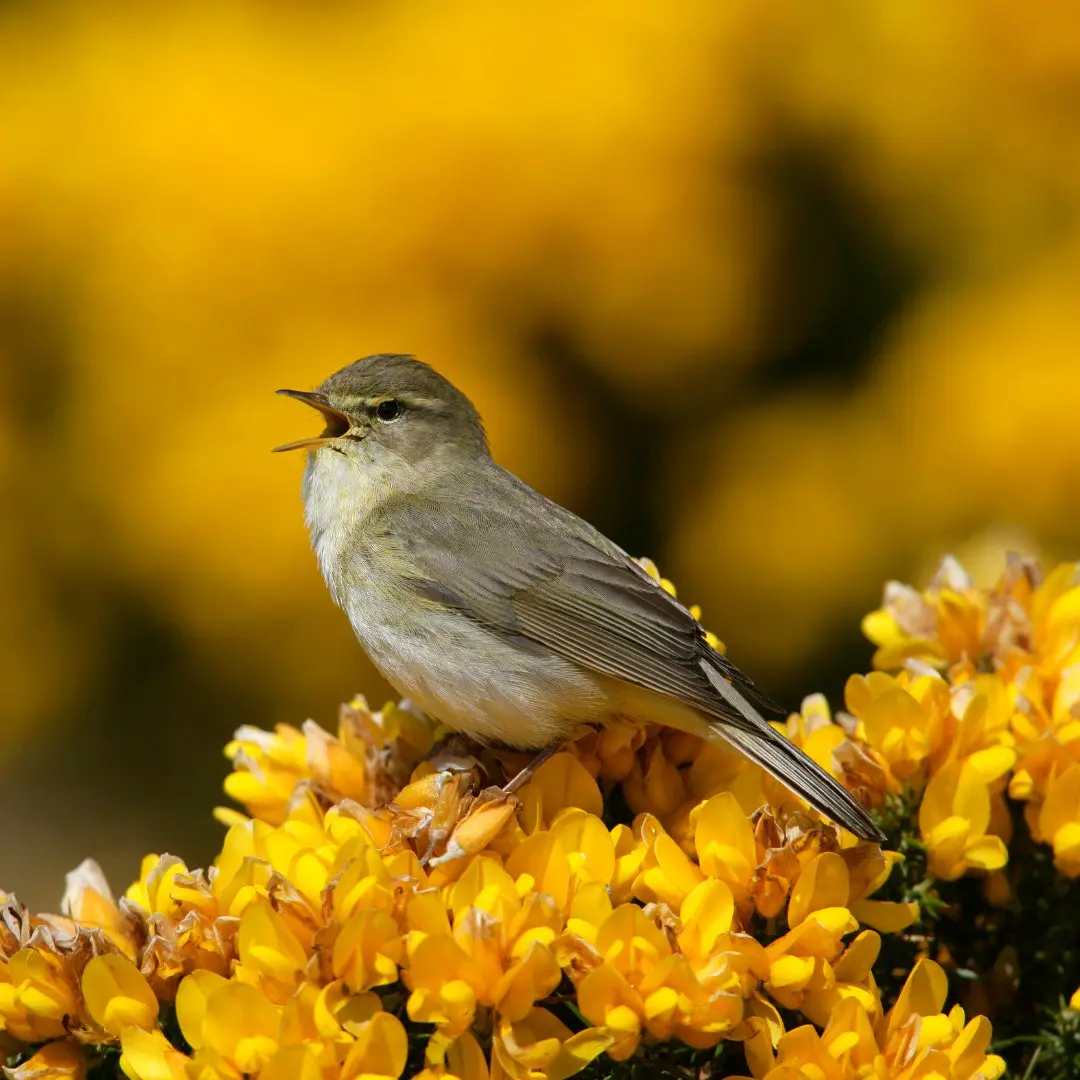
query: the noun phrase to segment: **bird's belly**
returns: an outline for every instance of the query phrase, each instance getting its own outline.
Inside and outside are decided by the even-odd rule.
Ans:
[[[428,612],[420,625],[392,630],[361,616],[352,618],[354,631],[378,669],[397,690],[446,725],[478,741],[536,750],[569,740],[583,724],[604,719],[611,710],[606,680],[527,642],[515,642],[489,632],[456,612]]]

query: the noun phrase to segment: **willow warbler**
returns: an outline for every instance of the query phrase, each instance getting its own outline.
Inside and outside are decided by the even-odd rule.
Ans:
[[[538,751],[535,762],[509,786],[587,726],[618,718],[651,721],[731,744],[828,817],[865,840],[884,839],[867,811],[831,776],[769,725],[757,709],[771,705],[746,676],[708,645],[699,622],[621,549],[580,518],[536,492],[493,461],[480,417],[470,400],[433,369],[409,356],[383,353],[359,360],[328,378],[314,391],[280,390],[318,410],[327,424],[321,435],[276,448],[308,450],[302,493],[311,541],[326,583],[375,665],[396,689],[446,725],[482,743]]]

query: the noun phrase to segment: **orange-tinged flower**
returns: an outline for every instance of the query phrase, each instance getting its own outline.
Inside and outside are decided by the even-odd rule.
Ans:
[[[95,1022],[113,1036],[119,1036],[123,1029],[130,1026],[147,1030],[156,1024],[159,1008],[158,1001],[142,973],[125,957],[113,954],[95,956],[87,963],[82,976],[81,987],[88,1011]]]
[[[686,954],[673,951],[671,939],[637,905],[625,904],[614,910],[598,928],[595,943],[596,962],[587,965],[577,984],[579,1010],[612,1041],[608,1054],[620,1061],[633,1054],[644,1030],[659,1039],[678,1038],[698,1048],[712,1046],[739,1025],[743,1016],[743,1002],[767,968],[762,950],[756,942],[731,933],[734,904],[727,886],[715,879],[701,882],[682,904],[682,930],[677,943]]]
[[[329,869],[338,850],[323,827],[323,816],[314,797],[308,792],[304,799],[297,802],[284,823],[278,828],[254,828],[252,835],[254,855],[263,860],[292,886],[291,892],[305,898],[309,906],[317,907],[329,878]]]
[[[632,1054],[644,1029],[659,1040],[676,1037],[696,1047],[709,1047],[734,1030],[742,1020],[744,1002],[767,969],[763,951],[756,941],[730,932],[734,906],[729,890],[721,881],[703,881],[684,901],[678,945],[687,955],[674,951],[675,940],[639,907],[627,903],[614,910],[598,928],[593,949],[595,959],[571,970],[577,981],[579,1007],[583,1015],[613,1038],[610,1055],[620,1060]]]
[[[831,723],[827,725],[816,727],[806,732],[802,739],[789,736],[813,760],[828,772],[841,780],[845,779],[843,771],[838,765],[838,758],[849,740],[844,729],[837,724]],[[808,706],[814,703],[804,701],[801,717],[805,717]],[[842,751],[838,756],[837,751]]]
[[[1059,638],[1065,637],[1065,648],[1069,650],[1077,644],[1076,632],[1080,627],[1080,562],[1061,563],[1052,570],[1038,586],[1030,602],[1032,634],[1037,653],[1041,655],[1051,655],[1060,647]]]
[[[403,837],[417,839],[430,832],[428,846],[431,850],[448,836],[459,815],[459,811],[468,780],[464,774],[435,769],[428,763],[423,763],[417,770],[412,781],[397,792],[390,807],[394,832]]]
[[[372,733],[357,722],[358,709],[346,707],[342,710],[339,739],[311,721],[306,721],[300,730],[288,725],[278,725],[272,733],[244,725],[236,731],[234,739],[226,748],[226,755],[233,763],[234,771],[225,781],[225,792],[246,807],[252,815],[272,824],[281,824],[304,785],[314,786],[327,800],[363,799],[369,784],[364,735],[373,742]]]
[[[862,623],[863,633],[879,648],[874,657],[874,666],[886,670],[898,668],[907,660],[918,659],[941,667],[967,658],[976,663],[981,659],[983,637],[988,601],[983,591],[974,589],[970,578],[955,559],[946,556],[926,591],[921,592],[895,581],[887,584],[882,607],[866,616]]]
[[[685,774],[688,801],[695,805],[721,791],[729,792],[735,796],[747,817],[767,802],[764,785],[767,774],[758,766],[720,742],[709,741],[701,743]]]
[[[20,949],[7,959],[0,958],[0,1029],[6,1030],[22,1042],[35,1043],[67,1035],[66,1018],[79,1016],[81,1012],[79,992],[71,975],[60,958],[31,947]]]
[[[344,801],[328,809],[323,818],[323,826],[329,840],[335,844],[344,845],[347,841],[359,839],[370,846],[380,850],[388,846],[393,838],[393,817],[388,807],[382,804],[377,811],[350,801]]]
[[[1053,730],[1057,733],[1077,722],[1077,718],[1080,713],[1080,656],[1078,661],[1062,670],[1052,697],[1050,715]]]
[[[176,920],[187,910],[199,910],[212,917],[216,912],[216,906],[208,890],[201,890],[192,880],[186,864],[179,858],[166,854],[161,855],[149,854],[143,858],[139,880],[133,883],[125,893],[125,897],[146,912],[161,914]]]
[[[372,711],[363,695],[357,695],[352,701],[341,706],[339,718],[339,735],[343,744],[359,756],[363,748],[370,747],[382,748],[395,747],[405,761],[421,761],[432,749],[437,726],[418,709],[407,702],[389,702],[378,712]]]
[[[1017,711],[1014,693],[999,674],[978,673],[971,677],[964,677],[951,686],[952,710],[954,729],[942,756],[935,761],[934,768],[939,767],[947,760],[991,755],[1011,756],[1007,768],[1014,766],[1016,757],[1013,724]]]
[[[405,938],[407,952],[410,957],[421,941],[432,934],[450,937],[452,930],[448,913],[441,894],[435,890],[417,891],[409,897],[405,910],[407,930]]]
[[[759,994],[756,994],[747,1001],[743,1028],[744,1036],[743,1047],[747,1063],[754,1077],[764,1077],[775,1065],[775,1048],[785,1033],[782,1018],[775,1005]]]
[[[82,926],[100,928],[114,946],[131,959],[136,955],[135,938],[137,932],[132,920],[117,905],[101,867],[93,859],[86,859],[73,871],[66,875],[65,892],[61,902],[61,911],[74,922]]]
[[[247,905],[256,899],[266,897],[269,879],[273,869],[263,856],[262,841],[273,828],[260,821],[251,820],[231,826],[228,830],[212,872],[211,884],[212,892],[223,915],[239,918]]]
[[[783,730],[789,739],[827,772],[834,776],[865,805],[871,808],[880,808],[889,790],[896,787],[896,781],[886,775],[884,764],[862,738],[853,738],[858,725],[851,715],[840,713],[835,719],[827,701],[822,694],[811,694],[804,698],[799,712],[790,715]],[[775,781],[768,777],[762,782],[772,792]],[[786,792],[780,796],[777,805],[784,805],[784,800],[792,801]]]
[[[227,794],[247,808],[252,815],[273,824],[279,824],[286,816],[288,805],[297,784],[307,776],[307,750],[305,738],[300,731],[288,725],[278,725],[273,733],[245,725],[237,730],[233,741],[227,745],[225,752],[235,770],[225,778],[224,788]]]
[[[493,789],[492,797],[477,799],[460,818],[447,839],[444,853],[431,857],[430,864],[436,866],[479,853],[494,844],[500,835],[514,822],[517,804],[513,798],[502,794],[498,789]]]
[[[662,816],[670,814],[677,810],[686,800],[686,793],[681,772],[675,762],[666,757],[664,741],[655,737],[648,740],[635,758],[629,774],[623,782],[623,791],[631,810],[637,813],[647,812]]]
[[[591,775],[618,782],[624,781],[633,767],[639,750],[650,731],[650,725],[624,723],[614,723],[600,728],[592,729],[568,747],[582,762]]]
[[[89,1067],[86,1056],[81,1046],[71,1040],[59,1040],[47,1043],[19,1065],[4,1067],[5,1080],[86,1080]],[[186,1080],[185,1076],[177,1080]]]
[[[800,1027],[780,1035],[775,1056],[759,1037],[751,1055],[748,1048],[747,1059],[757,1080],[792,1080],[796,1077],[810,1076],[824,1080],[850,1080],[863,1076],[892,1077],[897,1074],[885,1071],[886,1064],[881,1058],[870,1021],[855,1000],[842,1004],[831,1018],[827,1030],[820,1035],[810,1026]]]
[[[550,942],[524,937],[516,944],[513,963],[509,964],[490,997],[502,1017],[512,1022],[528,1014],[534,1003],[541,1000],[554,991],[561,979],[561,972]]]
[[[367,772],[360,747],[351,749],[310,719],[302,727],[306,748],[306,770],[323,792],[337,800],[344,798],[359,800],[365,796]]]
[[[1039,821],[1042,801],[1045,796],[1052,777],[1062,772],[1071,765],[1080,761],[1080,721],[1069,717],[1059,724],[1039,714],[1037,709],[1022,692],[1019,711],[1014,717],[1012,726],[1016,737],[1019,759],[1008,784],[1008,793],[1012,798],[1025,802],[1025,818],[1034,835],[1042,836]]]
[[[544,997],[557,986],[562,975],[552,950],[556,927],[561,922],[552,906],[545,905],[539,897],[533,897],[519,908],[511,922],[505,922],[478,907],[471,908],[461,917],[455,917],[454,939],[470,959],[469,968],[474,974],[478,1002],[497,1008],[506,1019],[515,1020],[526,1014],[534,1002]]]

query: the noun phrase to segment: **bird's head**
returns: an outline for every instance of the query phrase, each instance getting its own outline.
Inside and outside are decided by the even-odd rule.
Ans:
[[[432,456],[456,453],[488,456],[487,441],[479,414],[466,396],[432,368],[408,355],[378,354],[361,359],[330,376],[313,391],[282,389],[276,393],[301,401],[318,411],[326,421],[322,434],[275,447],[276,452],[303,449],[315,456],[343,456],[354,464],[387,467],[396,462],[413,468]]]

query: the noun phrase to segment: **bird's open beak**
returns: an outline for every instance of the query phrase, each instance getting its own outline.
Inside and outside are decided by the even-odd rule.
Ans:
[[[272,452],[281,452],[299,449],[317,449],[335,439],[343,436],[350,430],[352,423],[346,414],[331,406],[323,395],[313,392],[288,389],[279,389],[277,394],[293,398],[313,407],[326,418],[326,427],[321,436],[299,440],[275,447]]]

